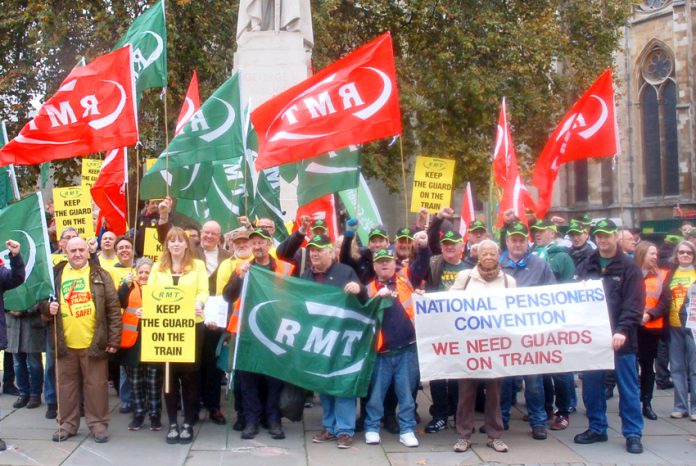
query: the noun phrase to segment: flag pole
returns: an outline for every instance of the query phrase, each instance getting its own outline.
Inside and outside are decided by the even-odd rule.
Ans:
[[[58,415],[58,419],[62,419],[60,412],[61,408],[60,403],[60,392],[58,360],[58,347],[57,324],[57,314],[53,315],[54,343],[54,369],[56,385],[56,402]],[[58,440],[60,444],[61,438],[61,422],[57,420],[58,426]],[[57,299],[54,296],[53,299]]]
[[[404,225],[408,225],[408,202],[407,185],[405,167],[403,148],[403,138],[400,134],[399,140],[400,152],[400,156],[402,176],[403,189],[404,197]]]
[[[167,88],[168,87],[164,86],[161,94],[161,98],[163,98],[164,114],[164,120],[165,142],[165,166],[167,177],[172,177],[169,171],[168,144],[169,139],[168,134],[168,118],[167,95]],[[171,181],[171,178],[165,180],[166,197],[169,198],[170,196],[169,189],[169,185]]]
[[[133,224],[133,241],[137,236],[137,231],[138,225],[137,218],[139,210],[138,208],[139,198],[140,174],[141,163],[140,160],[140,146],[139,142],[136,146],[136,181],[136,198],[135,203],[136,203],[134,219]],[[129,176],[126,172],[126,178]]]

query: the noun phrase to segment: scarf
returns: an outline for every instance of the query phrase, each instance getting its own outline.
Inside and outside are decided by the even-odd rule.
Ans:
[[[477,269],[481,278],[487,282],[490,282],[496,279],[499,275],[501,270],[499,263],[496,262],[495,266],[493,268],[485,269],[482,266],[480,262],[477,266]]]

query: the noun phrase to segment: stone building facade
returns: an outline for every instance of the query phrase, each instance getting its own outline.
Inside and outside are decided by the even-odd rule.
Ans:
[[[696,218],[696,160],[694,156],[695,105],[694,30],[696,19],[696,1],[672,0],[646,0],[635,5],[632,17],[624,31],[622,50],[616,54],[615,80],[617,112],[621,138],[621,152],[615,160],[589,160],[566,165],[559,174],[552,211],[568,216],[587,211],[594,217],[605,216],[620,218],[626,226],[637,226],[657,220],[677,220],[680,216]]]

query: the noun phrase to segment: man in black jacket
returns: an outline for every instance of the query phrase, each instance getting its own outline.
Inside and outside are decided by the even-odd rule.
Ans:
[[[630,258],[621,251],[616,226],[612,220],[604,219],[596,223],[595,236],[598,248],[596,252],[576,269],[576,280],[602,279],[608,307],[612,333],[612,343],[615,354],[615,372],[620,395],[619,413],[622,420],[622,432],[626,440],[626,448],[629,453],[642,453],[643,449],[641,439],[643,426],[636,360],[637,344],[637,329],[640,324],[645,301],[645,290],[641,271]],[[604,385],[605,371],[590,371],[583,374],[583,398],[589,421],[589,429],[574,438],[575,443],[584,444],[607,441],[606,400],[604,396]]]

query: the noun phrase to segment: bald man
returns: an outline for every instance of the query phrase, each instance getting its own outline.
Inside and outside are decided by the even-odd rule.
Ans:
[[[63,262],[54,267],[56,299],[41,311],[50,318],[50,325],[56,325],[57,339],[49,338],[52,358],[58,355],[57,378],[59,386],[58,411],[58,430],[53,436],[53,441],[60,442],[78,434],[80,420],[80,395],[82,391],[87,424],[96,442],[102,444],[109,440],[108,427],[109,417],[107,372],[108,374],[107,357],[116,352],[120,344],[122,324],[119,300],[112,280],[108,272],[89,260],[90,254],[87,242],[83,238],[76,237],[69,240],[66,247],[67,262]],[[49,329],[49,336],[55,332]]]

